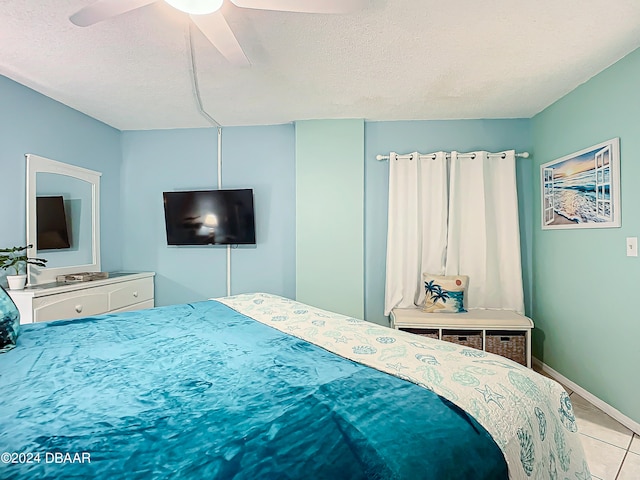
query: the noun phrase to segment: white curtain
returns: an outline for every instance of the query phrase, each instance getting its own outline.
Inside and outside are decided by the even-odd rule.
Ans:
[[[504,309],[524,313],[515,168],[515,151],[489,155],[486,151],[463,154],[452,151],[450,165],[444,152],[428,155],[398,155],[392,152],[389,161],[389,198],[385,298],[385,316],[394,308],[404,308],[421,305],[424,299],[421,275],[425,273],[469,276],[469,284],[465,301],[466,308]]]
[[[452,152],[451,158],[449,216],[446,266],[445,271],[447,275],[465,274],[469,276],[466,306],[472,308],[504,309],[524,313],[518,210],[514,150],[491,156],[486,152],[475,152],[471,155]]]
[[[424,291],[421,287],[421,276],[424,271],[438,273],[444,271],[447,234],[447,210],[448,194],[446,153],[440,152],[429,155],[412,154],[401,156],[391,152],[389,162],[389,192],[385,303],[385,316],[389,314],[394,307],[404,308],[421,304],[424,299]]]

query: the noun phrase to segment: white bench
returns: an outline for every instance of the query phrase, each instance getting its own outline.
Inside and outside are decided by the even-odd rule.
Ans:
[[[531,368],[531,330],[534,326],[533,321],[529,318],[511,311],[474,309],[464,313],[427,313],[417,308],[394,308],[391,313],[391,327],[397,329],[417,334],[461,344],[507,357]]]

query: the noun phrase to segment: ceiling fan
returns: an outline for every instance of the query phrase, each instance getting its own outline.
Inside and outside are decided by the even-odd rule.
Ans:
[[[249,62],[239,43],[220,10],[224,0],[163,0],[168,4],[179,10],[189,14],[191,19],[213,45],[231,64],[238,66],[248,66]],[[364,7],[368,0],[229,0],[237,7],[253,9],[305,13],[339,14],[352,12]],[[71,22],[78,26],[85,27],[162,0],[98,0],[93,3],[81,9],[69,17]]]

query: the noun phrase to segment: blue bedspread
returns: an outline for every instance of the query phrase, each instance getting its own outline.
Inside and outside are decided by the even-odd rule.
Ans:
[[[27,453],[0,465],[0,478],[102,479],[139,478],[333,479],[508,478],[504,456],[484,428],[455,405],[424,388],[338,356],[312,344],[263,325],[215,301],[210,301],[137,312],[23,326],[17,348],[0,356],[0,452]]]

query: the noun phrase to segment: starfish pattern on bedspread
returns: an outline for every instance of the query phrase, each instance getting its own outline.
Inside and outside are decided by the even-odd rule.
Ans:
[[[563,475],[569,478],[587,479],[591,478],[575,423],[570,401],[562,387],[557,383],[505,358],[485,352],[475,351],[468,347],[419,336],[308,306],[298,302],[271,294],[257,293],[220,298],[216,300],[251,318],[331,351],[341,356],[391,374],[429,389],[457,405],[473,416],[492,436],[503,452],[508,465],[511,479],[538,479],[553,478],[552,473],[559,466]],[[546,434],[551,427],[553,435]]]

